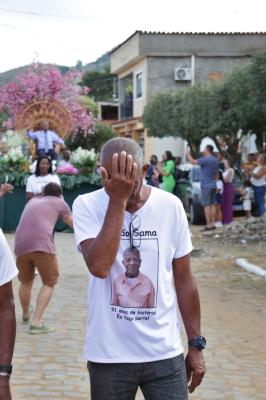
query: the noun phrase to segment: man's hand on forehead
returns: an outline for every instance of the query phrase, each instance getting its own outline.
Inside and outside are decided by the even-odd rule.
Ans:
[[[121,176],[125,176],[128,178],[130,178],[132,172],[133,164],[133,158],[131,154],[127,154],[124,150],[119,154],[115,153],[113,156],[112,163],[112,174],[115,173],[120,173]]]
[[[127,201],[131,194],[133,190],[137,174],[137,164],[133,160],[132,154],[127,154],[124,150],[119,154],[117,153],[113,154],[110,174],[109,176],[105,167],[101,167],[103,182],[105,188],[110,197],[119,200]]]

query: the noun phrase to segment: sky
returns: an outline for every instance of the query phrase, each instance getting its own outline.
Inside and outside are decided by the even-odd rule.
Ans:
[[[86,64],[93,61],[104,53],[122,42],[136,30],[159,31],[217,32],[222,31],[238,32],[251,31],[266,31],[266,24],[265,20],[266,4],[265,0],[225,0],[221,1],[205,0],[94,0],[0,0],[0,72],[28,64],[34,61],[72,66],[79,60]]]

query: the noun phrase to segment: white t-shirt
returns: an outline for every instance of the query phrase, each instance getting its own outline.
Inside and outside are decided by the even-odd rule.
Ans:
[[[129,226],[132,220],[132,215],[126,211],[119,250],[115,261],[108,277],[104,279],[96,278],[89,273],[88,304],[88,321],[85,348],[85,358],[90,361],[105,363],[124,363],[147,362],[165,359],[177,356],[183,352],[183,347],[180,332],[180,321],[178,317],[176,296],[173,284],[172,260],[189,254],[192,249],[191,239],[186,215],[179,199],[173,195],[152,187],[150,196],[146,202],[134,215],[135,230],[133,245],[139,249],[141,261],[140,273],[134,286],[129,285],[125,272],[125,268],[122,262],[126,249],[130,248],[129,233]],[[75,201],[73,205],[74,230],[78,247],[82,241],[96,237],[101,229],[103,224],[108,204],[109,198],[104,189],[80,196]],[[114,298],[120,298],[130,293],[134,307],[123,306],[114,304]],[[146,303],[146,307],[139,306],[150,293],[153,301]],[[130,297],[125,297],[126,302],[130,304]],[[120,292],[114,294],[114,287]]]
[[[221,180],[217,180],[216,183],[216,187],[220,194],[223,194],[224,185],[222,181]]]
[[[266,183],[266,174],[264,175],[260,178],[257,179],[252,176],[250,180],[253,186],[260,187],[265,185]],[[253,171],[253,173],[257,174],[259,173],[261,168],[262,168],[261,166],[257,166]]]
[[[0,230],[0,286],[1,286],[11,281],[18,273],[18,271],[15,262],[8,244],[4,235],[1,229]]]
[[[234,175],[235,173],[233,168],[230,168],[224,172],[223,173],[223,177],[224,181],[227,181],[224,183],[232,183],[233,179],[234,179]]]
[[[252,188],[250,187],[245,187],[244,190],[244,194],[243,199],[246,200],[251,200]]]
[[[32,192],[34,195],[38,195],[42,193],[43,189],[47,184],[52,182],[55,183],[59,184],[61,187],[61,183],[60,180],[58,176],[54,174],[48,174],[45,176],[37,176],[34,174],[28,178],[26,188],[26,192]]]

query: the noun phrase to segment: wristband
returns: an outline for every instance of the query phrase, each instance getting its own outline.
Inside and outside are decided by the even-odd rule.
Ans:
[[[10,376],[12,373],[12,365],[0,365],[0,375],[3,376]]]
[[[0,378],[1,376],[4,377],[10,377],[11,375],[11,374],[4,372],[0,372]]]

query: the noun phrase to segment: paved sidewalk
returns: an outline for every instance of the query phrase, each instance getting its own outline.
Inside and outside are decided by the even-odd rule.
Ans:
[[[205,352],[208,372],[203,384],[191,398],[197,400],[265,400],[266,386],[265,380],[266,362],[266,350],[264,341],[266,326],[266,283],[240,270],[232,265],[222,264],[213,257],[193,259],[193,266],[201,294],[203,318],[203,332],[208,339],[208,348]],[[47,325],[55,327],[56,331],[50,334],[30,336],[25,325],[21,324],[21,311],[17,301],[18,281],[13,282],[17,306],[17,339],[14,360],[14,373],[11,381],[14,400],[65,399],[90,399],[88,375],[82,355],[86,320],[87,280],[86,267],[80,255],[75,251],[73,234],[61,233],[56,235],[56,242],[61,270],[61,278],[45,318]],[[33,296],[34,304],[37,290],[40,286],[40,280],[37,276]],[[12,248],[13,235],[6,235]]]

